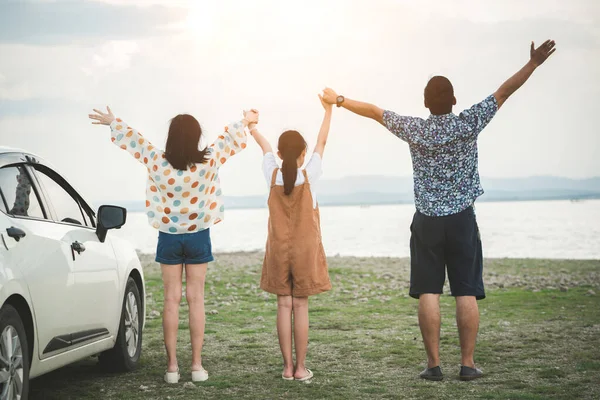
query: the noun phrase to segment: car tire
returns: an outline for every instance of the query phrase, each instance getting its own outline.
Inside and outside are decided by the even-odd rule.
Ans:
[[[27,338],[23,324],[19,314],[13,306],[6,304],[0,310],[0,354],[4,360],[9,360],[8,366],[5,362],[0,361],[0,398],[5,398],[9,399],[18,398],[15,394],[19,394],[21,399],[27,399],[29,391],[29,367],[30,369],[29,348]]]
[[[133,371],[137,366],[141,355],[142,339],[142,326],[143,318],[142,311],[143,309],[139,290],[135,281],[130,277],[127,282],[122,309],[119,328],[115,345],[113,348],[100,354],[99,359],[100,364],[104,369],[115,372]]]

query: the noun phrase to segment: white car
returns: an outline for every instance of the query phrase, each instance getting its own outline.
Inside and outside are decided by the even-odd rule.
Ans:
[[[100,206],[97,217],[93,210],[69,183],[39,158],[26,152],[0,147],[0,399],[27,399],[30,379],[89,356],[99,355],[99,362],[110,369],[129,370],[134,369],[141,355],[142,331],[145,321],[145,287],[142,267],[135,251],[128,243],[107,234],[107,230],[120,228],[126,222],[126,209],[115,206]]]

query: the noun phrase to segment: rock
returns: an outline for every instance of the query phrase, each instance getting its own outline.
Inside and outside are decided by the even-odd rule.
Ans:
[[[501,320],[502,321],[498,321],[498,325],[505,326],[510,326],[510,322],[509,321],[505,321]]]
[[[560,291],[562,292],[566,292],[568,291],[568,287],[564,286],[560,286]]]
[[[160,317],[160,312],[156,310],[152,310],[151,312],[150,310],[149,317],[152,318],[156,318]]]
[[[187,382],[183,384],[183,388],[186,389],[195,389],[197,388],[195,384],[191,382]]]
[[[140,385],[139,389],[144,391],[148,390],[148,386],[142,385]]]
[[[364,303],[369,301],[369,299],[367,298],[360,298],[359,301],[360,302]]]
[[[266,320],[264,318],[263,316],[259,316],[255,319],[262,322]]]
[[[208,312],[208,314],[215,315],[219,314],[218,310],[212,310]]]
[[[592,290],[591,289],[587,291],[586,294],[592,296],[594,296],[596,293]]]
[[[533,293],[537,293],[540,292],[540,289],[536,289],[538,288],[532,290]]]
[[[231,303],[229,302],[224,302],[223,301],[222,306],[231,306]]]
[[[504,288],[504,283],[498,283],[498,287],[500,288]]]

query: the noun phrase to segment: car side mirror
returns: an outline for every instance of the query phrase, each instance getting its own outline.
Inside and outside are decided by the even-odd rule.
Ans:
[[[100,242],[105,242],[107,231],[111,229],[118,229],[126,223],[127,210],[123,207],[108,205],[103,205],[98,209],[97,227],[96,232]]]

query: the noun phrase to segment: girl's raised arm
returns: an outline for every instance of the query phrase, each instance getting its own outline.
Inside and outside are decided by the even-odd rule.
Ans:
[[[315,147],[314,152],[319,154],[322,157],[329,133],[332,114],[332,105],[324,101],[323,97],[319,94],[319,98],[325,110],[325,114],[323,120],[317,139],[317,143]]]
[[[136,159],[147,167],[150,168],[163,158],[163,152],[155,147],[136,130],[120,119],[115,117],[110,108],[108,106],[106,114],[94,108],[95,114],[89,114],[89,118],[95,120],[92,124],[98,124],[110,126],[111,130],[111,140],[114,144],[127,151]]]
[[[266,138],[260,133],[256,127],[256,124],[251,124],[248,126],[251,134],[257,143],[261,148],[263,152],[263,155],[271,152],[272,154],[272,148],[270,144]]]

